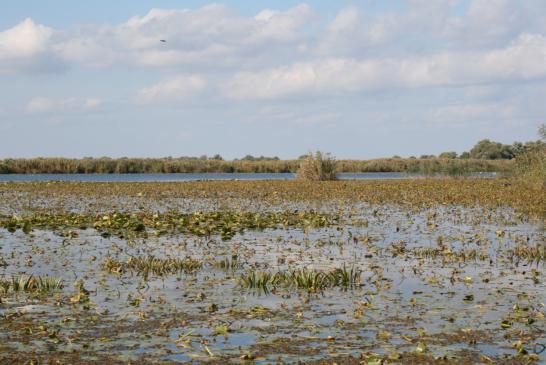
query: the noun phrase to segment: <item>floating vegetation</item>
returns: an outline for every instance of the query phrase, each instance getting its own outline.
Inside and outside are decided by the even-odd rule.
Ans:
[[[293,211],[258,213],[250,212],[223,211],[203,212],[198,211],[190,214],[184,214],[176,212],[160,213],[145,213],[131,214],[118,212],[98,215],[87,215],[71,213],[54,215],[48,214],[38,214],[26,217],[15,216],[0,218],[0,226],[12,233],[20,229],[25,231],[25,227],[31,226],[40,229],[48,229],[63,232],[70,228],[81,229],[94,228],[104,237],[117,236],[121,238],[136,236],[147,237],[150,232],[155,235],[176,234],[182,233],[208,237],[218,234],[224,239],[229,239],[238,233],[242,233],[246,230],[262,230],[268,228],[295,227],[302,228],[317,228],[333,224],[337,221],[337,217],[312,211],[301,212]]]
[[[484,261],[489,259],[489,255],[482,250],[474,249],[466,249],[454,251],[450,249],[446,248],[432,248],[426,247],[424,248],[416,248],[411,251],[411,254],[413,257],[426,259],[437,259],[439,258],[447,262],[459,262],[474,261],[478,260],[480,261]]]
[[[543,288],[546,277],[544,254],[546,191],[505,179],[444,178],[389,181],[250,181],[167,183],[0,183],[0,363],[109,363],[150,363],[237,363],[248,360],[260,362],[363,364],[540,364],[546,359],[542,346],[546,325]],[[63,283],[74,283],[74,288],[62,289]]]
[[[361,272],[353,267],[349,270],[345,266],[327,272],[323,271],[303,269],[299,269],[280,271],[273,273],[261,271],[251,271],[240,275],[239,280],[240,285],[247,289],[254,289],[265,292],[270,292],[272,288],[282,287],[291,289],[307,291],[313,293],[317,293],[330,288],[336,288],[351,289],[361,285]]]
[[[19,275],[14,275],[9,279],[0,279],[0,290],[6,294],[10,292],[16,293],[21,292],[36,294],[43,294],[62,289],[62,282],[60,278],[45,276],[38,276],[21,274]]]
[[[130,203],[127,208],[149,217],[156,214],[158,203],[179,199],[194,199],[201,202],[210,199],[220,201],[249,200],[269,204],[281,202],[326,202],[330,201],[357,202],[382,205],[387,204],[402,205],[413,209],[422,209],[440,205],[474,207],[479,206],[491,209],[502,207],[510,207],[527,214],[544,219],[546,215],[546,189],[533,185],[523,185],[503,179],[464,178],[466,179],[418,179],[396,180],[341,181],[318,184],[304,181],[216,181],[179,183],[173,182],[151,183],[108,183],[50,182],[6,183],[0,185],[0,192],[6,205],[24,212],[29,206],[41,212],[45,219],[44,224],[53,220],[51,226],[62,226],[66,220],[69,226],[77,227],[72,221],[79,220],[77,214],[67,214],[53,215],[53,211],[67,211],[63,202],[69,200],[73,206],[75,202],[87,201],[93,202],[92,209],[85,209],[86,213],[81,223],[85,227],[92,227],[92,223],[105,215],[98,212],[109,212],[112,217],[112,201],[124,200]],[[5,226],[11,215],[2,217],[0,226]],[[46,200],[47,206],[40,204],[44,195],[52,198]],[[289,215],[297,216],[299,212],[293,212]],[[14,222],[19,229],[23,227]],[[139,205],[146,209],[138,209]],[[58,220],[53,219],[57,215]]]

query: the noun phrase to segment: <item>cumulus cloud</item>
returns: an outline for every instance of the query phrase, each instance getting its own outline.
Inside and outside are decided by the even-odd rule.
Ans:
[[[369,91],[393,88],[411,88],[431,86],[446,86],[465,85],[511,81],[522,81],[546,77],[546,36],[534,34],[523,34],[504,48],[481,52],[444,52],[424,57],[392,58],[360,60],[344,58],[324,59],[256,72],[242,72],[237,74],[223,85],[223,91],[226,96],[237,99],[253,98],[260,99],[278,98],[306,93],[315,94],[333,94],[341,92],[362,91]]]
[[[419,0],[407,0],[407,7],[402,11],[368,14],[356,7],[343,8],[326,27],[323,34],[319,36],[317,49],[320,54],[355,57],[365,57],[370,55],[397,56],[402,54],[438,52],[440,50],[460,51],[478,49],[497,48],[523,33],[532,33],[543,34],[546,30],[546,2],[535,0],[520,2],[505,0],[439,0],[435,1]]]
[[[127,22],[117,25],[83,27],[73,34],[67,34],[64,40],[58,43],[55,48],[65,59],[91,66],[107,66],[117,62],[137,66],[157,67],[190,66],[200,67],[207,66],[221,67],[239,65],[243,62],[250,63],[257,59],[268,59],[272,50],[276,49],[281,53],[291,52],[305,38],[301,29],[314,16],[311,8],[305,4],[283,11],[265,10],[253,17],[244,17],[221,5],[210,5],[196,10],[182,9],[152,9],[146,15],[132,17]],[[165,38],[166,43],[158,42]]]
[[[448,18],[442,35],[448,39],[458,41],[458,45],[464,44],[466,46],[478,47],[497,46],[522,33],[544,33],[546,29],[546,1],[530,1],[516,2],[508,0],[471,0],[468,5],[468,10],[462,15]]]
[[[73,111],[89,111],[97,108],[102,104],[102,100],[95,98],[77,98],[73,97],[60,99],[54,99],[46,97],[33,97],[28,103],[26,107],[26,111],[31,114],[48,113],[68,112]]]
[[[142,89],[138,93],[138,101],[146,103],[151,102],[187,99],[199,94],[206,88],[207,84],[205,79],[198,75],[179,75]]]
[[[470,0],[465,11],[454,11],[466,4],[463,0],[408,0],[404,11],[388,11],[369,13],[358,7],[345,7],[325,26],[310,27],[318,17],[310,6],[302,4],[285,10],[264,9],[253,16],[244,16],[222,5],[210,5],[195,9],[152,9],[144,15],[134,16],[119,24],[95,24],[81,25],[72,29],[56,30],[27,19],[0,34],[0,70],[9,71],[36,69],[47,70],[59,69],[64,64],[87,67],[129,66],[184,69],[184,72],[256,70],[322,58],[343,58],[366,59],[432,54],[442,51],[456,52],[499,48],[524,33],[543,35],[546,31],[546,2],[537,0],[518,2],[507,0]]]
[[[28,19],[0,33],[0,73],[58,70],[62,66],[71,65],[75,68],[126,67],[139,69],[156,68],[164,74],[178,75],[135,90],[139,103],[187,100],[204,92],[234,99],[279,99],[296,96],[305,97],[426,87],[443,87],[498,84],[509,82],[518,83],[546,77],[546,2],[537,0],[518,2],[507,0],[406,0],[406,6],[396,11],[366,12],[366,6],[344,8],[328,23],[315,22],[318,16],[309,5],[300,5],[284,10],[265,9],[252,16],[242,15],[223,5],[211,5],[196,9],[153,9],[143,15],[134,16],[118,24],[92,24],[76,26],[72,29],[56,30]],[[83,99],[54,100],[38,98],[30,102],[27,111],[84,108]]]
[[[128,65],[138,67],[181,67],[212,68],[239,67],[243,64],[261,66],[268,63],[274,53],[278,59],[305,50],[308,37],[303,29],[315,16],[309,5],[301,5],[282,11],[266,9],[252,17],[240,15],[221,5],[211,5],[196,9],[153,9],[143,16],[135,16],[120,24],[91,24],[78,26],[74,29],[56,30],[36,23],[30,18],[0,33],[0,71],[9,72],[34,68],[50,72],[55,64],[59,68],[65,63],[88,67],[107,67],[117,65]],[[166,39],[167,43],[161,43],[159,39]]]
[[[59,60],[51,50],[51,45],[53,32],[52,28],[34,23],[32,19],[28,18],[13,27],[4,31],[0,32],[0,73],[32,71],[47,71],[56,70],[62,66]]]

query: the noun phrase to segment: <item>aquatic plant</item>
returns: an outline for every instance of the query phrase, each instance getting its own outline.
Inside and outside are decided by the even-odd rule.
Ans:
[[[297,174],[297,178],[301,180],[314,181],[322,181],[337,180],[336,169],[337,164],[335,159],[328,154],[324,154],[320,151],[316,151],[314,155],[310,152],[308,154],[301,162]]]
[[[149,232],[158,235],[185,233],[206,237],[218,234],[224,240],[230,239],[235,235],[249,229],[256,230],[262,230],[268,228],[295,227],[305,228],[316,227],[323,227],[337,222],[338,216],[311,211],[255,212],[227,211],[214,211],[204,212],[198,211],[191,213],[168,212],[160,214],[153,212],[128,213],[122,212],[116,212],[89,215],[72,213],[50,214],[37,214],[21,217],[17,216],[5,217],[0,217],[0,226],[13,233],[19,229],[23,230],[30,225],[39,229],[48,229],[58,231],[59,235],[69,237],[78,236],[70,229],[84,229],[92,227],[99,232],[102,237],[116,236],[121,238],[142,237],[148,237]]]
[[[195,272],[203,267],[203,261],[187,257],[181,259],[172,257],[164,258],[156,257],[152,255],[144,256],[132,256],[128,258],[126,262],[118,261],[111,257],[107,257],[102,264],[102,267],[109,272],[117,274],[121,274],[127,271],[133,271],[147,279],[150,275],[161,276],[183,272],[188,274]]]
[[[517,261],[515,262],[523,261],[529,263],[537,262],[537,263],[546,261],[546,244],[537,243],[537,244],[533,246],[519,245],[513,248],[507,250],[507,255],[512,262]]]
[[[360,285],[361,281],[361,271],[356,269],[352,265],[350,269],[346,269],[345,263],[342,268],[338,268],[331,272],[330,275],[334,282],[333,286],[345,288],[354,288]]]
[[[243,287],[249,289],[256,289],[265,292],[269,292],[270,286],[274,286],[277,282],[278,278],[276,274],[272,274],[268,272],[260,271],[251,271],[251,272],[243,274],[239,277],[239,284]]]
[[[238,281],[241,286],[247,289],[257,289],[266,292],[275,287],[281,287],[298,290],[303,290],[312,293],[320,292],[326,289],[336,287],[345,289],[354,288],[360,285],[361,281],[361,272],[353,267],[348,270],[345,265],[341,268],[337,268],[330,271],[324,271],[304,269],[297,269],[278,271],[274,273],[263,271],[249,271],[241,275]]]
[[[434,259],[441,258],[445,262],[463,262],[475,260],[486,261],[489,257],[487,253],[476,249],[471,249],[451,250],[447,248],[419,247],[411,250],[409,254],[414,257],[424,259]]]
[[[226,257],[225,259],[216,261],[214,264],[214,267],[225,270],[236,270],[242,266],[238,259],[238,255],[232,255],[231,258]]]
[[[60,273],[63,279],[73,281],[73,270],[91,286],[87,291],[82,280],[76,281],[74,293],[56,296],[36,309],[25,296],[12,295],[10,276],[0,283],[0,332],[12,341],[0,343],[0,363],[18,363],[36,350],[41,363],[121,362],[129,356],[137,362],[147,362],[150,352],[171,353],[174,343],[195,362],[207,361],[211,351],[220,363],[253,358],[282,358],[289,362],[398,363],[533,363],[523,353],[539,356],[537,344],[545,330],[542,291],[545,270],[526,261],[543,256],[543,232],[533,218],[545,208],[545,191],[506,179],[470,179],[421,179],[397,181],[342,181],[323,183],[299,181],[106,184],[60,183],[0,184],[0,222],[17,233],[12,235],[0,229],[2,254],[9,265],[6,272],[23,272],[31,260],[43,272]],[[355,340],[364,339],[367,347],[354,358],[328,356],[354,345]],[[502,355],[487,357],[471,348],[483,342]],[[183,275],[182,264],[168,263],[171,258],[182,262],[188,254],[194,262],[187,270],[200,275]],[[272,300],[247,297],[256,292],[280,295]],[[522,342],[513,348],[519,358],[509,358],[507,344]],[[221,242],[223,236],[247,234],[230,242]],[[446,348],[459,348],[449,353],[449,361],[443,358]],[[136,338],[139,346],[127,345],[127,338]],[[19,315],[24,312],[39,310],[39,315]],[[272,335],[273,341],[264,341],[263,334]],[[145,282],[145,278],[173,278]],[[33,234],[24,236],[25,224]],[[494,305],[481,305],[491,297]],[[382,348],[380,355],[367,352]],[[82,351],[64,351],[74,346]],[[28,201],[37,204],[28,210]],[[361,266],[370,272],[360,273]]]
[[[9,291],[15,292],[38,293],[46,293],[57,290],[62,288],[62,284],[61,279],[55,277],[18,274],[20,275],[14,275],[9,279],[0,279],[0,288],[5,294]]]

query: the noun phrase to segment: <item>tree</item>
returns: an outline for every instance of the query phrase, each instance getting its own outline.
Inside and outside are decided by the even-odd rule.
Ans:
[[[487,139],[485,139],[480,141],[471,149],[470,154],[471,158],[480,159],[511,159],[516,156],[512,150],[511,146],[496,142],[493,142]]]
[[[440,158],[447,159],[456,159],[457,157],[457,152],[451,151],[449,152],[445,152],[441,153],[438,157]]]

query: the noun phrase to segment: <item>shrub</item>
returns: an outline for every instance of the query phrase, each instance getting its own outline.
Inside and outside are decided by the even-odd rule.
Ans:
[[[336,171],[337,161],[329,154],[324,154],[318,150],[314,155],[310,151],[308,154],[301,162],[297,174],[298,179],[313,181],[318,181],[337,180]]]

